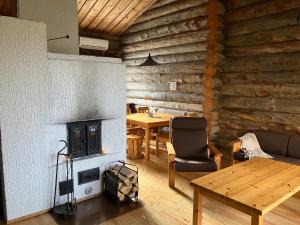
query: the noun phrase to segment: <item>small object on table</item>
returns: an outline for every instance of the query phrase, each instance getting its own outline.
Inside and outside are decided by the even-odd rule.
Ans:
[[[130,134],[128,135],[127,136],[127,158],[132,159],[144,158],[141,152],[141,148],[143,137],[136,135]]]
[[[147,113],[148,117],[153,118],[153,113],[151,112],[149,112]]]

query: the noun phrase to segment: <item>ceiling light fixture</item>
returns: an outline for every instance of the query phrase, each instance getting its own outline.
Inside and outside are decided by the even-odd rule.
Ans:
[[[145,62],[139,65],[140,66],[156,66],[160,64],[156,62],[151,56],[151,54],[149,50],[149,54]],[[149,13],[148,11],[149,16],[148,25],[148,33],[149,47],[150,45],[149,49],[153,48],[152,47],[152,44],[150,34],[150,23],[151,19],[150,8],[149,9]]]

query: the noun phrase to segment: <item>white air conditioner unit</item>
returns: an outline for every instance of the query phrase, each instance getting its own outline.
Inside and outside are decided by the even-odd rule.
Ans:
[[[90,38],[86,37],[80,37],[80,40],[79,47],[84,49],[99,50],[103,51],[107,50],[109,45],[109,41],[101,39]]]

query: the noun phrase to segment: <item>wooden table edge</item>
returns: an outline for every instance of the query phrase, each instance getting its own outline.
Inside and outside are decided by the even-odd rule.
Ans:
[[[213,191],[197,185],[191,182],[191,185],[196,189],[198,189],[203,196],[206,196],[220,202],[244,213],[251,216],[254,214],[261,215],[263,215],[263,211],[259,210],[260,209],[255,208],[243,203],[233,199],[222,195]]]
[[[297,191],[291,191],[287,194],[278,199],[263,210],[262,211],[262,215],[265,215],[271,211],[278,206],[286,201],[294,195],[298,193],[299,191],[300,193],[300,186],[295,190]]]

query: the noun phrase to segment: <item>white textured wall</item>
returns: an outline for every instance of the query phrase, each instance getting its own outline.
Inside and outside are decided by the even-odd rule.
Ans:
[[[47,203],[45,200],[45,190],[47,190],[47,183],[44,177],[48,174],[45,150],[45,133],[48,114],[47,105],[47,85],[46,81],[48,68],[46,49],[46,25],[42,23],[23,21],[17,19],[0,16],[0,110],[0,116],[1,136],[3,160],[5,193],[7,212],[7,218],[11,219],[38,211],[47,207]]]
[[[4,17],[0,17],[0,115],[1,137],[4,166],[4,178],[7,207],[7,219],[10,220],[46,209],[51,208],[54,188],[55,156],[59,149],[58,140],[66,138],[66,132],[65,125],[59,123],[82,119],[93,118],[113,117],[117,119],[103,121],[102,147],[110,153],[106,155],[75,162],[74,168],[75,174],[75,194],[77,198],[85,197],[84,189],[88,186],[93,187],[93,194],[101,192],[99,181],[77,186],[77,172],[99,166],[102,172],[106,163],[115,160],[125,158],[125,74],[125,69],[120,60],[90,57],[82,57],[76,60],[76,56],[67,57],[63,55],[51,54],[49,61],[46,52],[46,28],[45,24]]]
[[[64,36],[69,33],[71,39],[64,39],[48,42],[48,51],[58,53],[79,54],[78,43],[79,39],[77,19],[77,0],[18,0],[18,14],[19,18],[28,20],[45,22],[47,25],[47,35],[48,39],[57,37]]]
[[[51,108],[50,109],[51,115],[48,122],[47,131],[49,138],[47,138],[47,146],[49,157],[49,168],[53,170],[55,165],[56,155],[61,145],[57,142],[62,139],[66,140],[67,136],[65,124],[56,124],[71,121],[102,118],[114,118],[102,121],[102,148],[109,154],[106,156],[100,156],[80,161],[75,161],[74,166],[74,172],[75,196],[79,199],[87,196],[84,191],[86,187],[92,187],[93,191],[90,195],[98,194],[101,190],[100,180],[78,186],[77,173],[83,170],[99,167],[102,172],[106,163],[125,158],[126,139],[125,134],[125,95],[125,68],[120,59],[111,59],[80,56],[81,60],[66,56],[50,54],[49,60],[50,70],[50,89],[52,93],[49,100]],[[52,183],[50,194],[50,198],[52,198],[53,190],[54,177],[50,177],[49,183]],[[64,179],[63,174],[60,179]]]

